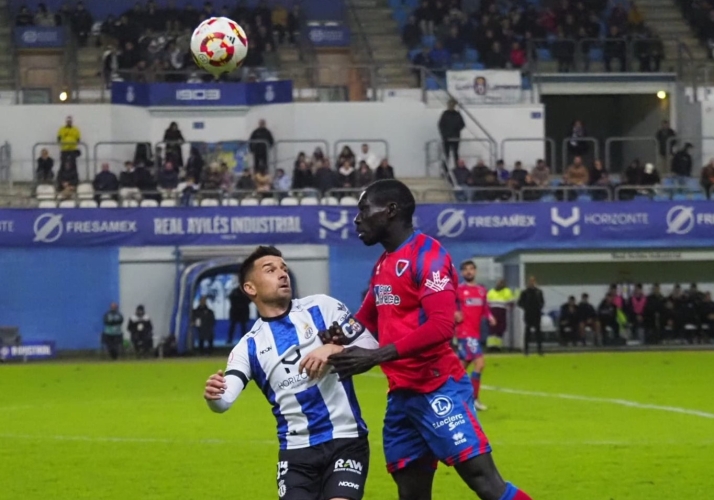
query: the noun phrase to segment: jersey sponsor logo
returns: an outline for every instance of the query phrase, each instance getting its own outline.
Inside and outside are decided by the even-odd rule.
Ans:
[[[454,445],[459,445],[463,444],[467,441],[463,432],[455,432],[452,437],[454,441]]]
[[[289,376],[281,381],[279,384],[279,389],[287,389],[293,386],[298,385],[304,384],[310,377],[305,373],[297,373],[299,374]]]
[[[396,273],[398,277],[401,277],[408,268],[409,266],[409,261],[407,260],[401,259],[397,261],[396,266]]]
[[[359,490],[360,486],[357,484],[352,482],[346,481],[341,481],[338,483],[338,487],[345,487]]]
[[[464,302],[466,306],[481,306],[485,303],[484,302],[482,298],[467,298]]]
[[[338,459],[335,463],[334,468],[334,472],[349,472],[361,475],[363,470],[363,466],[361,462],[354,460],[349,459],[345,460],[343,459]]]
[[[398,305],[401,303],[401,299],[399,296],[392,293],[392,287],[389,285],[376,285],[374,289],[376,305],[378,306],[385,305]]]
[[[450,398],[443,396],[438,396],[430,402],[431,407],[435,414],[439,417],[443,417],[450,414],[453,408],[453,404]]]
[[[450,281],[449,276],[441,277],[440,271],[433,271],[432,274],[432,278],[425,281],[424,286],[436,292],[444,291],[448,285]]]
[[[443,419],[436,422],[432,423],[433,429],[439,429],[445,426],[448,428],[449,432],[452,432],[460,426],[466,423],[466,421],[463,414],[457,414],[455,415],[451,415]]]
[[[268,347],[260,351],[259,354],[262,355],[267,353],[271,351],[272,350],[272,346],[268,346]]]

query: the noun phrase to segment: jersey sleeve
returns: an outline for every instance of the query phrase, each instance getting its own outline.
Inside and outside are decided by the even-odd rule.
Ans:
[[[217,413],[221,413],[227,411],[237,399],[252,378],[252,373],[247,346],[247,342],[244,340],[234,347],[229,356],[225,374],[226,389],[220,400],[209,400],[208,405],[211,410]]]
[[[428,239],[416,250],[416,259],[415,280],[419,293],[419,299],[421,300],[433,294],[445,291],[449,291],[456,294],[458,283],[456,272],[449,254],[439,243],[432,239]]]
[[[338,323],[347,340],[346,346],[358,346],[370,349],[378,348],[377,343],[370,331],[352,314],[345,304],[331,297],[325,295],[321,297],[321,308],[325,317],[326,328],[335,322]]]

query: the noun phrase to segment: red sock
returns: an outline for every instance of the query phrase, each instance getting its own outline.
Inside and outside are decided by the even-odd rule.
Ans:
[[[527,494],[521,490],[518,490],[513,498],[513,500],[532,500],[532,498]]]
[[[530,496],[510,483],[507,483],[507,489],[499,500],[533,500]]]
[[[474,397],[476,399],[478,399],[481,382],[481,374],[476,372],[472,372],[471,375],[471,381],[473,389]]]

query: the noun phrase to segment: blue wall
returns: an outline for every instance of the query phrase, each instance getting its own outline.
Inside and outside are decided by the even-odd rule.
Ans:
[[[6,286],[0,286],[0,326],[20,326],[20,333],[24,339],[54,340],[59,349],[82,349],[98,347],[102,325],[102,317],[111,302],[119,300],[119,250],[115,248],[97,248],[93,249],[0,249],[0,283]]]

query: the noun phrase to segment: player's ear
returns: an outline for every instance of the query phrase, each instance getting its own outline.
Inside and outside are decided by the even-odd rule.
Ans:
[[[252,299],[257,295],[257,291],[254,284],[252,282],[248,281],[243,284],[243,285],[242,289],[245,294],[246,295],[251,299]]]
[[[397,203],[393,202],[391,202],[386,205],[386,213],[388,218],[393,218],[397,216],[398,212],[398,207]]]

